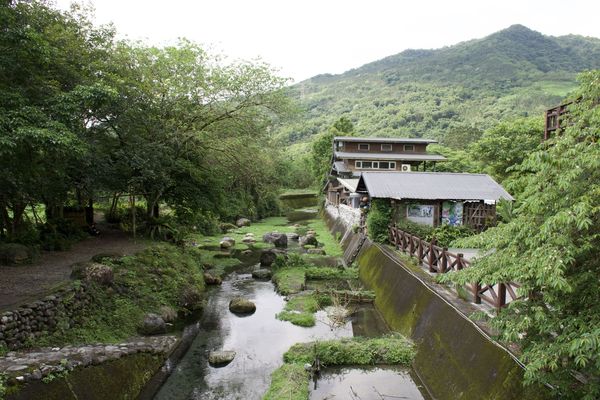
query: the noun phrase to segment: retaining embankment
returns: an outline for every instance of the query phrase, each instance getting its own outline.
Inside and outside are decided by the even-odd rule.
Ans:
[[[413,367],[433,397],[438,400],[547,399],[546,390],[538,388],[523,388],[523,368],[509,351],[496,342],[470,319],[463,309],[470,309],[467,302],[462,310],[460,306],[461,299],[449,301],[443,287],[438,292],[424,272],[412,270],[397,257],[392,249],[366,240],[360,249],[356,258],[360,278],[367,287],[376,293],[375,305],[390,327],[415,341],[418,351]],[[342,245],[346,252],[359,242],[359,235],[354,233],[339,219],[333,219],[329,213],[324,214],[331,232],[343,238]]]

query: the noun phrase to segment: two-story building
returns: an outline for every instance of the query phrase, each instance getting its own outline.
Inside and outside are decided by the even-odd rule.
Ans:
[[[340,137],[333,138],[333,153],[330,173],[331,177],[325,188],[329,202],[336,205],[355,203],[354,207],[358,206],[359,199],[355,196],[354,200],[350,200],[350,195],[356,192],[356,186],[359,178],[363,172],[371,171],[392,172],[403,172],[435,170],[436,162],[447,160],[444,156],[428,153],[427,146],[438,141],[432,139],[412,138],[351,137]]]
[[[434,170],[436,162],[446,160],[444,156],[427,153],[427,146],[432,143],[437,143],[437,140],[414,138],[335,137],[333,141],[333,154],[331,175],[346,178],[358,178],[363,171],[384,171],[388,172],[399,171],[404,172]]]

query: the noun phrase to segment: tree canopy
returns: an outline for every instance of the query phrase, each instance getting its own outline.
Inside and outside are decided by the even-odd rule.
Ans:
[[[494,284],[504,282],[518,282],[521,286],[519,293],[525,298],[512,303],[491,321],[500,330],[503,340],[519,343],[523,351],[522,359],[526,364],[526,381],[552,384],[563,398],[582,399],[597,399],[600,395],[600,307],[600,295],[600,161],[600,70],[580,75],[580,87],[575,96],[579,101],[570,106],[565,129],[538,149],[527,156],[521,165],[516,167],[515,183],[522,189],[511,221],[500,225],[463,244],[480,246],[491,253],[476,261],[474,267],[444,276],[443,279],[460,283],[479,282]],[[521,121],[522,127],[527,132],[528,124]]]
[[[159,202],[168,204],[180,215],[190,219],[191,210],[201,215],[209,212],[228,220],[241,215],[255,217],[267,215],[277,207],[272,193],[279,179],[275,172],[280,158],[277,148],[271,145],[270,125],[288,112],[288,101],[282,90],[286,81],[276,76],[268,65],[256,62],[227,63],[225,59],[207,52],[196,44],[183,40],[175,46],[149,47],[142,44],[116,40],[111,27],[93,27],[87,10],[75,5],[69,13],[55,10],[43,0],[15,1],[0,6],[0,19],[4,28],[0,31],[0,198],[0,235],[17,235],[23,228],[24,212],[27,207],[43,203],[49,215],[70,203],[80,206],[100,193],[132,193],[145,197],[150,217]]]

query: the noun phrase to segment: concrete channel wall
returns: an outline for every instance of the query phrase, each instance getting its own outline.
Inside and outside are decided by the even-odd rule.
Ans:
[[[460,299],[451,302],[428,283],[424,277],[404,264],[391,249],[366,240],[359,252],[355,262],[358,264],[360,277],[364,284],[376,294],[375,306],[391,328],[411,338],[417,345],[418,353],[413,366],[434,399],[440,400],[535,399],[547,398],[545,390],[538,388],[522,388],[523,369],[509,352],[494,341],[465,315],[457,306]],[[346,252],[358,243],[358,235],[349,231],[343,222],[325,213],[325,218],[331,231],[342,239],[342,245]]]

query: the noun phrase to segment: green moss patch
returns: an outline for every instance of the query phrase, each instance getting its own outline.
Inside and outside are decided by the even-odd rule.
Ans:
[[[331,304],[331,299],[326,295],[316,295],[314,292],[309,294],[304,294],[292,297],[286,304],[284,310],[275,316],[279,319],[284,321],[288,321],[297,326],[309,327],[314,326],[316,322],[314,314],[321,308]]]
[[[274,371],[271,377],[271,385],[262,400],[280,400],[284,399],[289,400],[307,400],[309,395],[308,382],[309,375],[308,373],[301,364],[284,364],[283,366]]]
[[[307,279],[316,280],[341,279],[358,279],[358,268],[344,268],[324,267],[313,266],[306,268],[305,275]]]
[[[283,295],[288,295],[298,293],[304,289],[305,283],[305,269],[301,267],[295,267],[291,268],[282,268],[277,270],[274,274],[272,279],[277,288],[277,291]]]
[[[400,335],[395,334],[385,337],[368,339],[364,338],[346,338],[339,340],[332,340],[316,342],[295,344],[284,355],[285,364],[273,373],[271,384],[262,400],[281,399],[306,400],[309,396],[308,385],[309,374],[304,370],[304,364],[311,364],[318,354],[321,363],[328,366],[341,365],[370,365],[377,364],[400,365],[409,365],[415,357],[415,351],[412,342]]]
[[[284,355],[284,362],[289,363],[312,363],[317,354],[322,364],[328,365],[359,365],[390,364],[409,365],[415,355],[412,342],[399,334],[389,336],[378,338],[364,338],[358,337],[307,343],[298,343],[291,347]]]
[[[107,343],[118,342],[137,334],[145,314],[150,312],[160,314],[161,307],[166,306],[173,308],[180,315],[185,315],[201,308],[204,285],[202,266],[196,254],[168,244],[161,244],[145,250],[133,256],[128,256],[112,261],[106,260],[105,263],[113,268],[115,282],[109,287],[90,284],[88,290],[92,300],[86,307],[83,319],[73,327],[68,320],[59,322],[55,333],[41,336],[29,344],[33,346],[61,346],[67,344],[79,344],[100,342]]]

